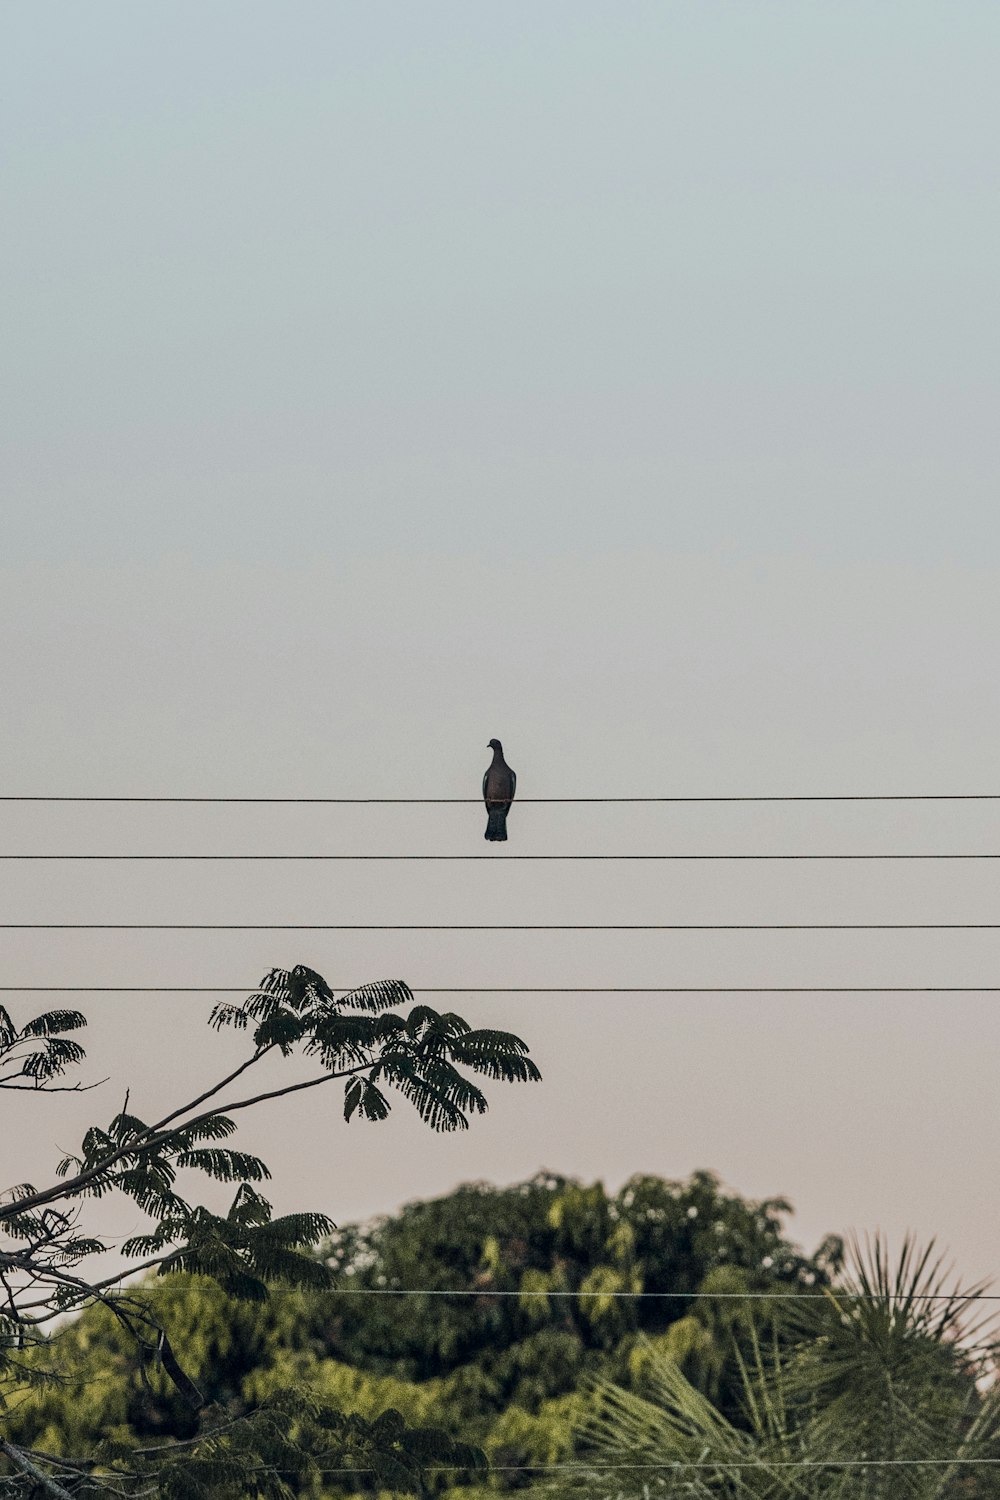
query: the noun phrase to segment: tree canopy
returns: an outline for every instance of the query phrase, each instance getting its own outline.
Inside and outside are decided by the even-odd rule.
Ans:
[[[289,1493],[289,1483],[318,1484],[324,1469],[360,1469],[396,1489],[416,1489],[431,1458],[474,1469],[483,1462],[479,1451],[425,1425],[415,1427],[390,1408],[368,1422],[310,1394],[298,1383],[277,1387],[235,1410],[209,1395],[192,1373],[189,1347],[169,1330],[156,1297],[98,1269],[113,1247],[85,1227],[84,1201],[117,1191],[147,1214],[150,1227],[121,1246],[121,1254],[151,1274],[200,1278],[226,1299],[228,1318],[237,1304],[265,1305],[274,1286],[321,1291],[336,1284],[333,1269],[312,1249],[334,1226],[325,1211],[276,1216],[259,1187],[270,1175],[264,1162],[230,1144],[237,1131],[235,1116],[287,1094],[342,1081],[344,1116],[380,1121],[389,1114],[393,1092],[402,1095],[433,1130],[461,1130],[488,1105],[474,1075],[504,1082],[530,1082],[540,1077],[521,1038],[418,1005],[402,981],[382,981],[336,996],[317,972],[301,967],[272,971],[242,1004],[220,1004],[212,1012],[211,1025],[247,1034],[248,1047],[241,1063],[152,1123],[126,1105],[106,1125],[92,1125],[45,1186],[21,1182],[0,1198],[0,1462],[7,1491],[67,1496],[80,1492],[228,1497]],[[19,1024],[0,1007],[0,1090],[46,1092],[85,1086],[61,1081],[85,1056],[76,1036],[87,1022],[78,1011],[51,1011]],[[82,1415],[81,1391],[120,1379],[125,1422],[58,1425],[47,1448],[18,1435],[49,1397],[73,1388]],[[247,1092],[249,1075],[271,1056],[304,1058],[315,1069],[307,1077]],[[181,1173],[200,1175],[235,1187],[229,1210],[219,1214],[180,1190]],[[74,1371],[70,1351],[86,1354],[93,1327],[111,1329],[122,1348],[98,1370]],[[137,1399],[157,1409],[155,1422],[171,1441],[144,1445],[136,1437],[129,1404]],[[79,1323],[54,1335],[52,1328],[84,1307],[92,1310]],[[72,1430],[82,1446],[66,1441]]]
[[[593,1385],[577,1424],[577,1454],[582,1464],[569,1488],[594,1496],[607,1494],[609,1478],[619,1494],[645,1494],[653,1482],[667,1500],[683,1496],[687,1500],[995,1500],[1000,1494],[1000,1395],[992,1341],[981,1339],[991,1320],[977,1312],[976,1291],[951,1284],[941,1257],[907,1239],[895,1261],[879,1238],[869,1244],[853,1244],[848,1272],[820,1297],[742,1310],[744,1356],[739,1369],[741,1398],[736,1421],[719,1411],[663,1348],[649,1350],[639,1382],[632,1390],[605,1378]]]
[[[616,1191],[549,1172],[504,1188],[477,1181],[370,1222],[334,1228],[324,1212],[275,1220],[261,1191],[267,1168],[229,1145],[233,1115],[287,1089],[230,1098],[234,1083],[267,1051],[316,1057],[320,1071],[291,1089],[342,1080],[345,1115],[382,1119],[395,1087],[434,1129],[458,1129],[486,1100],[464,1070],[510,1081],[537,1077],[521,1040],[416,1006],[402,1014],[406,986],[375,986],[335,999],[312,971],[274,972],[242,1006],[217,1008],[212,1021],[250,1033],[247,1059],[217,1086],[152,1126],[127,1113],[89,1136],[50,1189],[23,1188],[2,1206],[2,1420],[5,1494],[81,1496],[95,1490],[178,1500],[344,1497],[376,1490],[466,1494],[532,1486],[553,1500],[656,1494],[674,1500],[1000,1500],[1000,1399],[987,1304],[953,1285],[939,1256],[908,1241],[894,1262],[882,1241],[848,1246],[832,1235],[807,1254],[787,1237],[785,1199],[745,1200],[704,1170],[681,1182],[637,1174]],[[86,1239],[77,1218],[87,1194],[121,1190],[150,1213],[151,1229],[125,1247],[146,1268],[144,1279],[124,1288],[90,1271],[104,1244]],[[13,1087],[49,1087],[81,1058],[50,1045],[67,1037],[52,1020],[12,1035],[6,1074]],[[179,1195],[175,1175],[185,1164],[237,1186],[229,1213],[217,1215]]]
[[[347,1419],[375,1422],[386,1409],[400,1413],[408,1427],[433,1428],[486,1452],[498,1468],[495,1483],[511,1482],[523,1466],[567,1458],[583,1394],[595,1378],[639,1381],[652,1351],[665,1350],[697,1387],[734,1413],[738,1376],[730,1303],[690,1299],[694,1291],[803,1290],[827,1284],[839,1265],[840,1243],[832,1239],[808,1257],[789,1241],[782,1226],[788,1205],[779,1199],[751,1202],[724,1190],[712,1174],[700,1171],[684,1183],[638,1175],[615,1193],[548,1172],[505,1189],[474,1182],[436,1200],[412,1203],[396,1215],[333,1231],[314,1253],[336,1290],[307,1285],[273,1294],[265,1304],[235,1304],[204,1276],[175,1276],[144,1285],[144,1295],[205,1399],[221,1412],[252,1413],[301,1389]],[[76,1373],[71,1384],[36,1390],[20,1408],[15,1430],[24,1445],[64,1452],[87,1451],[109,1433],[124,1446],[187,1441],[199,1420],[161,1370],[141,1380],[132,1342],[109,1308],[95,1306],[60,1336],[62,1365]],[[292,1493],[336,1493],[353,1488],[348,1477],[327,1474],[319,1491],[302,1478]],[[656,1293],[644,1298],[618,1297],[620,1291]]]

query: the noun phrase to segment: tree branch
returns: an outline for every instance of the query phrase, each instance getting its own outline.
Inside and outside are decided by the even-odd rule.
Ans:
[[[337,1073],[323,1073],[314,1079],[307,1079],[302,1083],[288,1083],[280,1089],[274,1089],[207,1110],[171,1130],[160,1131],[156,1125],[149,1125],[147,1133],[110,1152],[92,1167],[61,1184],[33,1194],[6,1209],[0,1209],[0,1223],[77,1193],[98,1178],[123,1157],[142,1157],[182,1130],[189,1130],[216,1115],[228,1115],[268,1100],[279,1100],[287,1094],[298,1094],[305,1089],[314,1089],[321,1083],[330,1083],[337,1079],[347,1079],[375,1067],[375,1057],[366,1062],[360,1062],[353,1068],[345,1068]],[[259,1051],[221,1082],[164,1119],[169,1122],[218,1092],[265,1055]]]
[[[74,1194],[100,1176],[124,1157],[148,1149],[173,1133],[165,1130],[166,1126],[226,1087],[264,1057],[274,1044],[270,1045],[254,1054],[228,1075],[203,1093],[166,1116],[159,1122],[146,1128],[144,1132],[110,1152],[92,1167],[61,1183],[20,1200],[14,1205],[0,1209],[0,1223],[41,1206]],[[198,1123],[222,1111],[214,1109],[197,1117]],[[177,1129],[189,1127],[195,1121],[188,1121]]]
[[[353,1076],[370,1069],[375,1066],[377,1059],[370,1059],[363,1063],[347,1069],[323,1074],[295,1084],[288,1085],[241,1100],[225,1104],[185,1123],[184,1128],[190,1128],[217,1113],[232,1113],[266,1101],[315,1087],[324,1083]]]
[[[120,1272],[96,1282],[88,1283],[53,1270],[53,1279],[60,1280],[63,1285],[76,1283],[80,1290],[82,1299],[91,1295],[101,1301],[107,1301],[101,1294],[122,1280],[125,1275],[132,1276],[157,1267],[179,1258],[182,1252],[177,1250],[171,1250],[136,1265],[130,1266],[126,1272]],[[39,1326],[52,1319],[65,1314],[66,1308],[53,1309],[44,1317],[23,1317],[37,1307],[49,1307],[51,1298],[45,1297],[32,1302],[22,1303],[19,1309],[19,1320],[26,1326]],[[128,1295],[128,1287],[122,1287],[121,1292],[122,1296]]]
[[[4,1455],[23,1473],[32,1479],[48,1495],[58,1500],[74,1500],[69,1492],[34,1464],[28,1454],[0,1436],[0,1454]]]
[[[10,1083],[0,1078],[0,1089],[7,1091],[29,1091],[34,1093],[69,1092],[84,1092],[101,1086],[110,1080],[106,1078],[89,1084],[78,1083],[74,1085],[51,1085],[47,1083],[24,1084]],[[14,1074],[9,1077],[18,1077],[24,1075]]]
[[[227,1076],[200,1095],[166,1116],[148,1128],[146,1134],[161,1133],[170,1124],[180,1116],[197,1107],[226,1087],[269,1053],[276,1044],[271,1042],[265,1047],[260,1049]],[[220,1113],[220,1109],[213,1109],[200,1118],[207,1118],[213,1114]],[[188,1128],[192,1122],[188,1121],[182,1128]]]

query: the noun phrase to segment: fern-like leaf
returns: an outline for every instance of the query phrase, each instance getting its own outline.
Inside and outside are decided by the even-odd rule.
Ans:
[[[61,1032],[81,1029],[87,1026],[87,1019],[80,1011],[61,1009],[44,1013],[27,1022],[21,1029],[21,1036],[26,1037],[50,1037]]]
[[[226,1149],[204,1148],[181,1152],[176,1159],[178,1167],[199,1170],[219,1181],[262,1181],[270,1178],[270,1171],[260,1159],[250,1154]]]
[[[374,1013],[411,1004],[414,996],[408,985],[403,980],[384,980],[369,983],[358,987],[339,996],[336,1003],[349,1009],[366,1011]]]

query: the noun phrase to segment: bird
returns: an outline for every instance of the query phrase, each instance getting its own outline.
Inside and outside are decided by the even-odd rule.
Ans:
[[[493,760],[483,777],[483,798],[489,815],[485,836],[487,841],[507,841],[506,817],[515,795],[516,785],[516,774],[505,762],[501,742],[493,737],[488,746],[493,752]]]

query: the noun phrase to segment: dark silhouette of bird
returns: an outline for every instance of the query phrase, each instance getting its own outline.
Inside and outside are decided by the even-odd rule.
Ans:
[[[483,777],[483,797],[489,815],[485,836],[487,841],[507,841],[506,817],[515,795],[516,785],[516,773],[505,763],[501,742],[494,738],[488,743],[493,752],[493,760]]]

